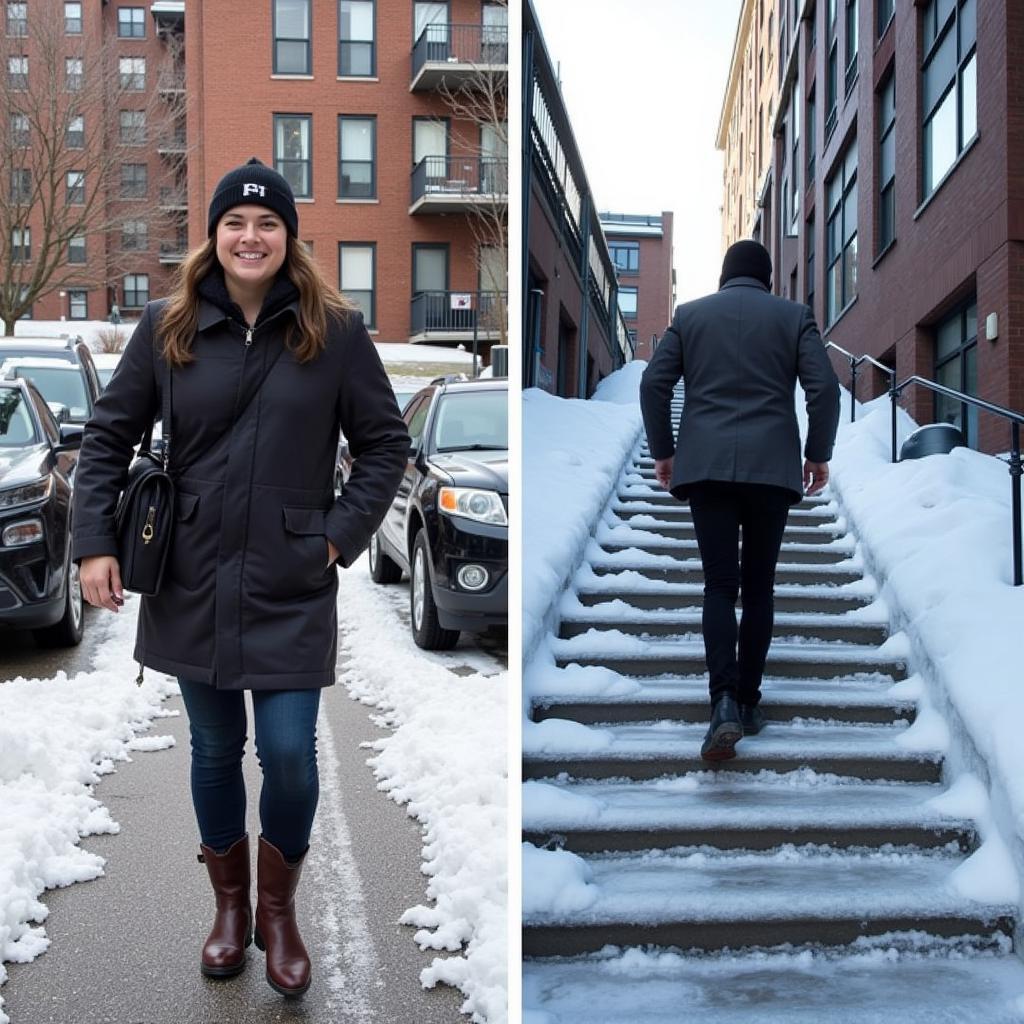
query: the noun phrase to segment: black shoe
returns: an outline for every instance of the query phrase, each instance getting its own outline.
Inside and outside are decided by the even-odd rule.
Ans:
[[[701,747],[701,759],[712,761],[730,759],[735,756],[735,745],[743,736],[738,707],[733,697],[727,695],[718,699],[713,708],[710,725]]]
[[[758,734],[765,725],[765,719],[763,714],[757,705],[751,705],[739,703],[739,712],[740,720],[744,736],[750,736]]]

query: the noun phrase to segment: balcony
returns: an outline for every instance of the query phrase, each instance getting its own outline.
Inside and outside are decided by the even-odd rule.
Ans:
[[[166,265],[182,263],[187,255],[187,245],[178,242],[162,241],[159,247],[159,262]]]
[[[410,343],[471,343],[475,341],[495,342],[500,338],[500,318],[503,314],[506,296],[496,292],[425,291],[414,296],[411,303],[411,328]]]
[[[183,189],[179,189],[168,187],[161,187],[159,195],[159,206],[161,210],[168,211],[188,211],[188,201],[187,192]]]
[[[162,156],[185,157],[187,149],[187,139],[185,130],[178,130],[163,135],[157,140],[157,152]]]
[[[457,157],[429,156],[420,161],[412,172],[410,214],[437,214],[456,213],[484,205],[506,207],[508,200],[508,160],[494,157]]]
[[[183,30],[185,11],[185,0],[156,0],[150,4],[150,11],[159,30],[166,31]]]
[[[184,94],[185,90],[185,76],[184,71],[177,71],[163,70],[159,72],[157,85],[158,91],[162,96],[171,97]]]
[[[500,74],[508,75],[508,26],[463,25],[439,23],[427,25],[415,43],[412,55],[412,76],[410,91],[428,91],[437,89],[443,84],[453,90],[473,82],[480,77]]]

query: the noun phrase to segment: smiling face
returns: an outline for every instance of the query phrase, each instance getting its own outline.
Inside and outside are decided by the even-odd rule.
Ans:
[[[268,208],[250,204],[233,207],[219,220],[216,230],[216,255],[224,271],[229,294],[237,301],[239,297],[263,296],[270,287],[285,258],[287,247],[287,230],[281,218]]]

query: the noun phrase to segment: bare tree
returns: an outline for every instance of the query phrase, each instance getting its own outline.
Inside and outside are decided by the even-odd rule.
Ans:
[[[454,122],[455,140],[460,149],[477,159],[480,202],[469,208],[468,215],[475,248],[474,258],[483,284],[493,298],[478,313],[480,326],[497,334],[502,345],[508,345],[508,73],[493,66],[508,63],[508,34],[483,25],[478,60],[469,61],[460,53],[460,61],[473,64],[470,74],[460,76],[455,85],[444,80],[439,88]],[[507,7],[507,0],[498,0],[496,6]]]
[[[127,221],[144,222],[147,237],[157,236],[166,223],[152,203],[120,203],[122,164],[142,163],[151,151],[150,140],[180,140],[183,100],[161,98],[158,89],[145,88],[141,76],[169,71],[174,60],[173,46],[167,52],[167,68],[121,67],[115,39],[98,37],[94,26],[86,24],[84,36],[65,35],[63,4],[49,0],[36,0],[24,6],[32,13],[10,30],[0,44],[0,229],[0,315],[8,333],[41,295],[63,287],[99,288],[118,274],[123,259],[137,259],[137,253],[121,253],[121,228]]]

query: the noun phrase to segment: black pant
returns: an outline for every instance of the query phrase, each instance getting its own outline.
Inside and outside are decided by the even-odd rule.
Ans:
[[[760,685],[773,628],[773,591],[776,566],[792,495],[788,490],[770,485],[706,481],[692,485],[689,500],[705,577],[702,623],[712,704],[725,693],[746,704],[756,705],[760,698]],[[738,592],[742,591],[742,617],[737,631],[735,608]],[[738,549],[742,527],[742,559]]]

